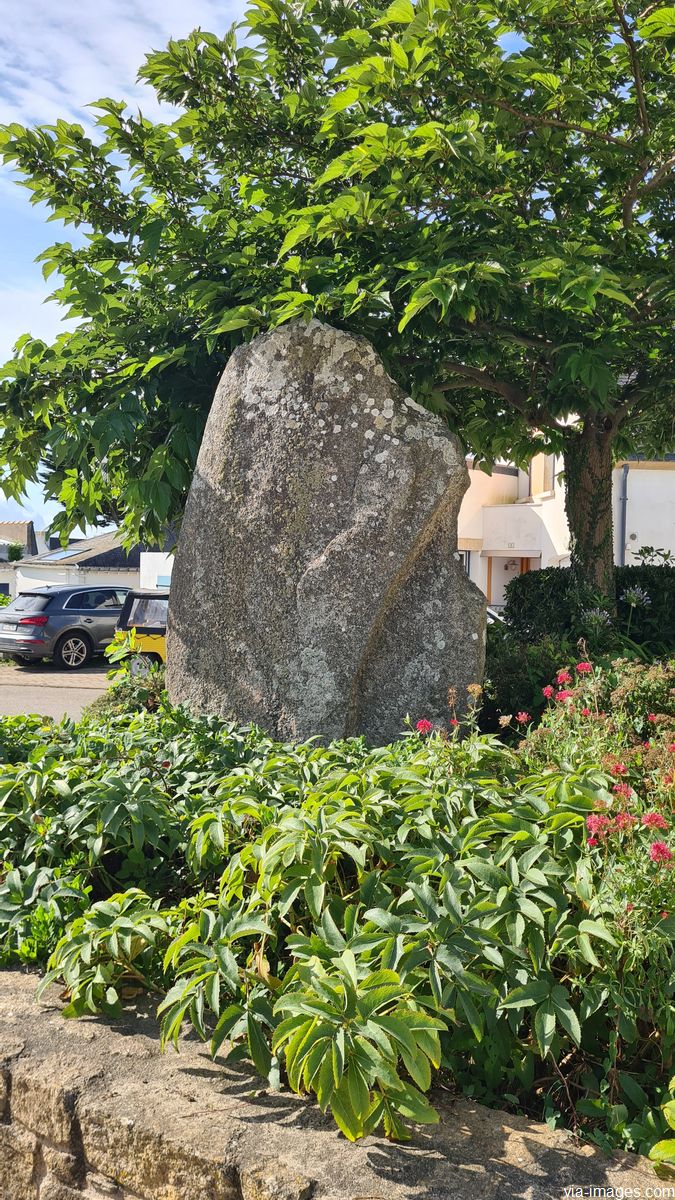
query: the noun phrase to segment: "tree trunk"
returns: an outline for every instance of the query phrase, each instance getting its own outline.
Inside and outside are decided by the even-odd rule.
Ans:
[[[587,584],[614,604],[615,594],[612,505],[612,451],[615,429],[603,416],[596,421],[587,418],[581,431],[569,436],[564,449],[564,465],[566,496],[566,510],[571,536],[571,564],[580,581]]]

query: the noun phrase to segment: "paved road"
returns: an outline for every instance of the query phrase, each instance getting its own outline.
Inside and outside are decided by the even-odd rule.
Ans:
[[[16,715],[32,713],[53,717],[59,720],[64,716],[79,717],[85,705],[90,703],[107,688],[106,674],[110,668],[106,660],[97,660],[85,668],[73,672],[59,670],[51,663],[23,666],[0,664],[0,715]]]

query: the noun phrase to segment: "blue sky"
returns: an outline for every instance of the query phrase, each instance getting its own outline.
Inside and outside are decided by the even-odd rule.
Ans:
[[[140,106],[150,117],[158,113],[152,92],[136,83],[136,73],[148,50],[162,48],[171,37],[181,37],[197,26],[220,34],[243,12],[243,0],[119,0],[3,0],[0,33],[0,124],[16,121],[22,124],[50,123],[59,118],[88,124],[87,104],[106,95]],[[29,193],[14,182],[10,171],[0,167],[0,363],[9,358],[14,341],[25,331],[50,340],[63,327],[57,306],[43,303],[49,289],[34,258],[39,252],[61,235],[61,226],[45,223],[44,212],[29,205]],[[0,519],[34,518],[42,528],[57,506],[46,506],[39,489],[31,489],[23,511],[0,495]]]

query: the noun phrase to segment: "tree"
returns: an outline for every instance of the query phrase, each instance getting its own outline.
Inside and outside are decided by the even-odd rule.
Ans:
[[[672,238],[675,194],[675,102],[671,85],[675,9],[613,0],[484,0],[470,5],[449,0],[395,0],[385,12],[364,0],[357,5],[256,0],[245,25],[254,40],[198,33],[149,57],[141,73],[163,101],[181,106],[175,121],[152,124],[109,99],[96,105],[99,143],[77,126],[5,130],[1,147],[33,191],[60,219],[86,227],[84,247],[60,243],[43,254],[46,270],[62,274],[56,295],[82,323],[50,347],[26,338],[3,373],[3,488],[13,491],[43,470],[48,491],[63,502],[62,530],[101,514],[122,517],[131,536],[179,515],[216,378],[236,342],[288,319],[316,315],[369,336],[402,386],[443,414],[487,466],[500,455],[524,462],[541,448],[563,453],[574,564],[581,577],[609,596],[612,590],[611,466],[614,453],[656,452],[675,443]]]

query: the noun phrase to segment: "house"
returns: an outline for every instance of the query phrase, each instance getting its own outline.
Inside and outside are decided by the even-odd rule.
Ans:
[[[504,604],[506,584],[515,576],[530,570],[570,565],[569,530],[566,517],[562,459],[540,453],[532,460],[527,472],[508,465],[497,465],[490,476],[475,468],[469,459],[470,486],[461,505],[458,523],[458,549],[463,554],[467,572],[495,608]],[[657,461],[634,458],[618,461],[613,472],[614,551],[617,565],[640,562],[637,551],[648,545],[675,553],[675,453]]]
[[[121,535],[117,530],[81,539],[64,548],[50,549],[41,554],[26,558],[12,565],[14,572],[14,589],[11,594],[22,593],[37,587],[79,584],[93,584],[138,587],[140,578],[140,566],[141,546],[137,546],[128,551],[123,548]]]
[[[33,556],[38,554],[39,548],[33,521],[0,521],[0,594],[13,595],[15,575],[14,564],[10,560],[11,546],[21,546],[21,557]]]

